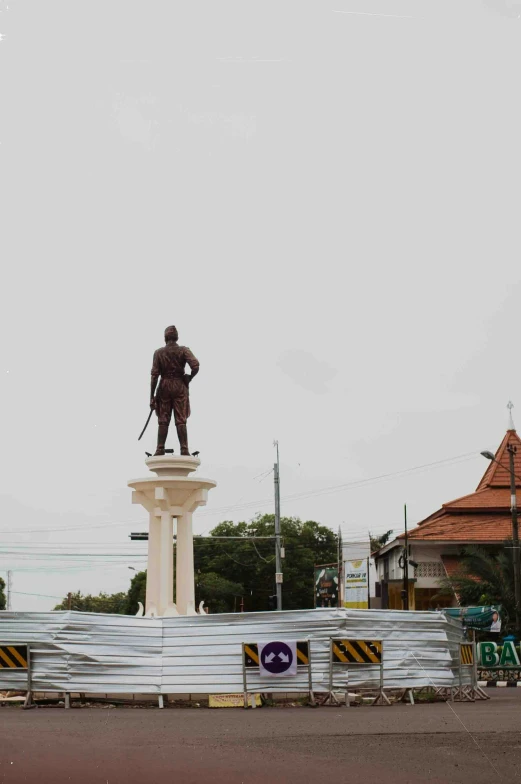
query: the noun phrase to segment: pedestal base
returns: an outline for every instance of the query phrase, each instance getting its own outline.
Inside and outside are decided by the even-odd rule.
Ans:
[[[146,461],[147,467],[157,475],[129,481],[128,485],[133,489],[132,502],[142,505],[149,512],[149,527],[147,581],[145,614],[159,616],[196,615],[195,600],[192,515],[198,507],[206,504],[208,491],[217,485],[214,481],[189,475],[199,467],[200,461],[194,457],[166,455],[150,457]],[[173,522],[176,518],[177,539],[176,558],[176,603],[173,602],[173,575],[174,571]]]

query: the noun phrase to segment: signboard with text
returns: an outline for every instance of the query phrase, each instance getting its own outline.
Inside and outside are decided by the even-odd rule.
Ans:
[[[344,562],[344,607],[352,609],[368,609],[368,580],[367,559],[357,559]]]
[[[478,644],[479,662],[481,666],[489,668],[492,667],[507,667],[505,666],[517,667],[521,667],[521,649],[512,641],[506,641],[500,646],[497,642],[488,641],[479,643]]]
[[[315,608],[326,607],[338,607],[339,603],[338,598],[339,591],[338,566],[325,565],[327,566],[315,566]]]
[[[486,681],[496,681],[521,682],[521,649],[519,644],[509,640],[505,640],[502,644],[492,641],[481,642],[477,644],[478,660],[478,679]]]
[[[231,693],[229,694],[221,694],[209,695],[209,708],[244,708],[244,693]],[[255,694],[255,699],[256,707],[261,707],[262,703],[260,694]],[[249,698],[252,699],[253,695]]]
[[[479,607],[468,607],[446,608],[444,611],[448,616],[460,619],[465,627],[471,629],[485,631],[498,634],[501,632],[502,623],[501,616],[501,606],[481,606]]]

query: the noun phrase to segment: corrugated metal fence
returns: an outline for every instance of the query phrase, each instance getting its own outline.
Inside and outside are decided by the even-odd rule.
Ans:
[[[209,615],[168,618],[153,618],[73,612],[26,613],[0,612],[0,643],[30,643],[31,649],[33,690],[49,692],[123,693],[150,694],[198,694],[239,692],[243,690],[242,644],[277,640],[310,640],[313,691],[326,692],[329,684],[329,648],[331,638],[383,640],[385,688],[450,687],[456,685],[457,673],[453,666],[459,655],[458,647],[463,638],[461,623],[438,612],[409,612],[372,610],[318,609],[296,611]],[[348,677],[350,687],[377,687],[380,667],[371,665],[334,665],[332,686],[345,689]],[[297,678],[261,679],[256,671],[248,671],[248,689],[274,692],[308,691],[308,671],[300,667]],[[23,689],[26,681],[25,671],[0,669],[0,689]]]

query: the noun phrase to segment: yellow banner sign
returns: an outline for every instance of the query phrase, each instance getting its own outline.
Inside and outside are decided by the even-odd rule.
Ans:
[[[359,559],[344,562],[345,575],[344,576],[344,607],[351,609],[367,609],[368,605],[368,582],[367,559]]]
[[[209,708],[244,708],[244,696],[242,692],[238,694],[225,694],[209,695]],[[260,695],[256,693],[255,698],[256,707],[260,707],[262,704]],[[251,705],[252,694],[248,695],[248,700]]]

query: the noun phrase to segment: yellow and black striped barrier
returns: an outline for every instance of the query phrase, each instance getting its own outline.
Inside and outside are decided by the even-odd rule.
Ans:
[[[29,660],[28,645],[0,645],[0,668],[7,669],[28,669],[29,665]]]
[[[256,643],[245,643],[243,646],[243,652],[244,668],[259,668],[259,660],[258,647]]]
[[[259,660],[258,647],[257,643],[245,643],[243,649],[244,667],[250,669],[259,667]],[[296,646],[297,656],[297,664],[300,665],[309,666],[309,645],[308,641],[298,641]]]
[[[18,671],[22,670],[26,671],[26,695],[24,704],[24,708],[30,707],[32,703],[32,687],[31,664],[31,653],[29,644],[9,643],[2,642],[0,645],[0,667],[4,672],[9,671]]]
[[[466,701],[474,702],[476,698],[481,699],[482,697],[477,681],[477,671],[475,649],[475,642],[465,642],[459,644],[459,661],[457,662],[458,674],[458,686],[451,687],[450,692],[451,700]]]
[[[346,639],[332,639],[332,659],[333,663],[367,664],[380,664],[382,660],[382,642],[374,640]]]
[[[352,665],[375,665],[379,667],[379,684],[378,695],[372,704],[391,704],[384,690],[383,655],[383,644],[382,640],[352,639],[335,639],[330,640],[330,660],[329,693],[324,703],[339,704],[334,692],[340,691],[334,688],[333,671],[334,666],[347,665],[347,670]],[[345,683],[345,698],[346,706],[349,706],[349,696],[348,683]]]

